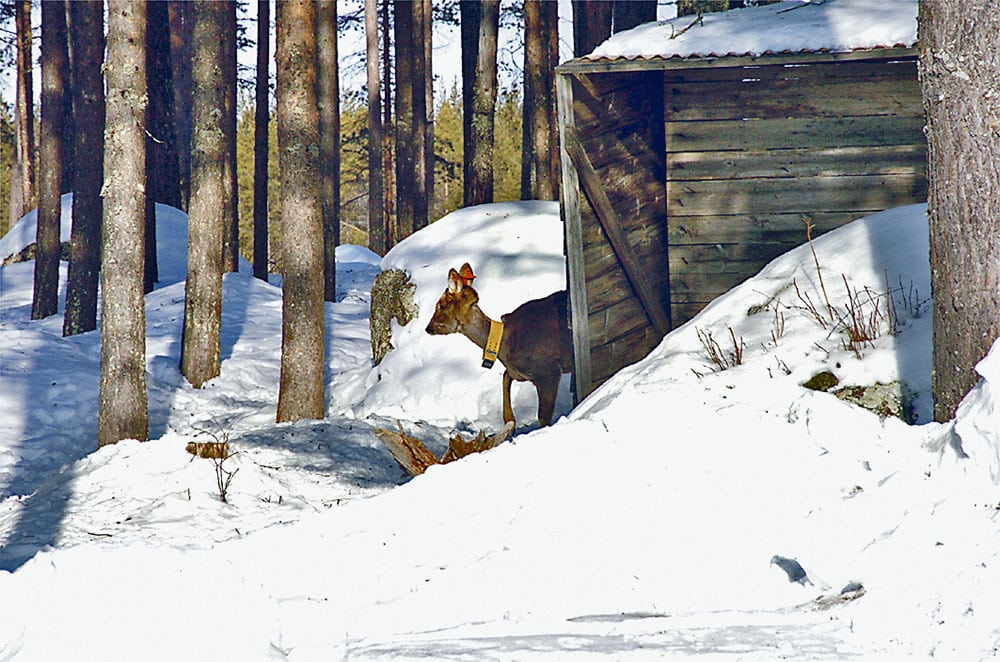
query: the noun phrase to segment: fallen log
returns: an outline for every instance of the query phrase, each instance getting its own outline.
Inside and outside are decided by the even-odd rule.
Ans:
[[[420,475],[430,466],[437,464],[446,464],[471,454],[485,451],[495,447],[510,437],[513,433],[514,425],[511,421],[502,430],[491,436],[486,436],[485,431],[473,438],[468,440],[457,434],[449,440],[449,447],[439,460],[420,440],[405,434],[400,426],[398,431],[379,428],[374,431],[406,473],[412,476]]]

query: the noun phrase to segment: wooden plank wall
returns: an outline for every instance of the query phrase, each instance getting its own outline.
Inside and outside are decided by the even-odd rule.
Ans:
[[[618,217],[625,240],[637,256],[641,274],[663,308],[669,310],[669,274],[667,258],[665,169],[661,72],[628,72],[624,73],[571,76],[575,132],[589,158]],[[612,248],[590,201],[580,201],[581,242],[586,275],[587,343],[590,351],[591,387],[596,387],[621,368],[644,357],[663,337],[653,327]]]
[[[669,262],[672,316],[674,327],[691,318],[711,300],[752,275],[773,258],[805,240],[805,219],[811,220],[816,235],[871,212],[926,199],[926,145],[922,130],[924,119],[914,56],[901,59],[805,64],[668,70],[663,73]]]

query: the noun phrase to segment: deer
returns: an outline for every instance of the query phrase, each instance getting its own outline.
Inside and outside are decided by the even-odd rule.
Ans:
[[[529,381],[536,387],[538,401],[538,420],[540,428],[551,424],[561,375],[573,372],[573,341],[569,325],[567,291],[561,290],[542,298],[528,301],[501,317],[499,322],[488,317],[479,307],[479,295],[470,284],[475,277],[469,264],[465,263],[459,270],[449,269],[447,287],[437,302],[433,316],[426,328],[427,334],[440,335],[460,333],[484,350],[483,368],[491,368],[496,359],[506,367],[503,376],[503,419],[505,423],[515,423],[510,394],[512,381]]]

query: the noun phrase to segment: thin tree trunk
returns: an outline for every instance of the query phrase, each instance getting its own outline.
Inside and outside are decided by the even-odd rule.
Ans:
[[[418,230],[430,223],[431,207],[434,199],[435,191],[434,183],[436,162],[434,145],[435,135],[435,112],[433,82],[432,49],[433,43],[433,17],[431,0],[422,0],[424,7],[423,11],[424,79],[426,117],[426,125],[424,141],[425,192],[427,211],[423,218],[417,217]]]
[[[590,53],[611,35],[613,2],[605,0],[572,0],[574,57],[581,57]]]
[[[147,162],[153,163],[149,171],[154,175],[148,192],[157,202],[181,209],[181,192],[178,156],[179,149],[175,121],[175,98],[170,38],[168,3],[155,1],[147,3],[147,32],[146,55],[147,85],[149,97],[147,144]]]
[[[222,61],[225,99],[224,136],[224,196],[225,230],[223,246],[223,267],[226,272],[237,272],[239,267],[239,240],[238,191],[236,153],[236,134],[237,124],[236,107],[237,85],[237,46],[236,42],[237,26],[237,3],[233,0],[223,0],[226,7],[226,27],[224,33],[224,57]]]
[[[335,0],[320,0],[317,4],[317,71],[320,145],[322,160],[323,243],[324,247],[324,301],[336,302],[336,269],[335,254],[340,234],[340,128],[339,77],[337,31],[337,9]]]
[[[151,292],[158,279],[155,206],[157,202],[180,208],[181,198],[176,135],[173,110],[174,100],[169,37],[169,20],[167,6],[162,2],[147,3],[146,62],[148,101],[146,143],[146,193],[144,285],[145,293]]]
[[[16,0],[14,8],[16,39],[16,69],[17,73],[16,88],[15,122],[16,150],[12,175],[11,198],[11,223],[15,222],[26,213],[35,207],[34,174],[35,140],[34,131],[33,82],[31,14],[31,0]]]
[[[42,36],[41,51],[42,85],[39,160],[46,166],[40,169],[38,190],[39,198],[34,271],[34,285],[31,318],[40,319],[57,313],[59,270],[61,213],[62,137],[64,98],[67,94],[63,76],[68,58],[65,2],[51,0],[42,4]]]
[[[553,200],[557,198],[557,186],[556,157],[554,68],[559,53],[553,53],[553,47],[557,48],[555,13],[556,5],[539,0],[525,0],[525,35],[524,96],[522,133],[522,162],[521,199]]]
[[[471,144],[472,162],[470,181],[466,182],[466,206],[492,202],[494,198],[493,156],[495,137],[495,110],[497,94],[497,39],[499,20],[499,0],[482,0],[479,27],[479,44],[477,54],[472,110]]]
[[[191,191],[188,225],[188,262],[180,371],[195,388],[201,388],[205,382],[220,374],[220,335],[222,296],[222,249],[225,221],[225,96],[223,67],[228,8],[225,3],[212,0],[197,0],[193,7],[192,79],[193,89],[192,124]]]
[[[396,199],[396,218],[392,240],[393,244],[399,243],[414,231],[414,201],[417,183],[414,176],[414,157],[416,150],[414,143],[414,100],[415,54],[418,48],[422,54],[422,44],[415,43],[414,34],[413,7],[416,3],[406,0],[394,0],[395,18],[394,22],[395,48],[395,95]]]
[[[927,122],[931,285],[933,297],[933,360],[932,381],[935,419],[942,422],[952,418],[959,403],[978,380],[974,368],[1000,335],[1000,122],[1000,106],[996,94],[997,73],[1000,69],[1000,15],[989,0],[921,0],[919,7],[920,43],[920,76]]]
[[[63,6],[65,30],[64,36],[66,57],[63,63],[62,78],[64,88],[62,96],[61,157],[61,194],[72,192],[75,179],[74,168],[74,149],[75,133],[74,124],[72,62],[72,40],[70,36],[72,28],[70,2],[63,1],[58,3]]]
[[[382,157],[383,161],[382,172],[384,179],[383,189],[386,224],[386,251],[393,246],[395,242],[397,220],[395,196],[394,173],[395,175],[394,162],[395,153],[392,129],[393,125],[392,112],[392,88],[393,72],[390,43],[391,26],[390,13],[391,0],[383,0],[382,11],[382,86],[383,112],[382,127]]]
[[[190,195],[191,177],[192,88],[191,65],[193,34],[193,3],[188,0],[172,0],[167,3],[170,27],[171,58],[173,63],[174,117],[177,145],[178,164],[181,201],[180,208],[187,212]]]
[[[286,0],[277,4],[276,57],[277,85],[277,124],[280,150],[282,226],[282,249],[284,268],[283,289],[281,370],[277,411],[277,422],[294,421],[307,418],[320,419],[324,417],[324,383],[323,228],[319,154],[315,148],[319,141],[319,117],[316,94],[316,25],[315,6],[311,0]]]
[[[96,329],[98,284],[101,256],[102,200],[100,196],[103,180],[103,147],[105,116],[105,100],[102,68],[104,53],[103,2],[69,2],[71,10],[74,108],[76,137],[74,145],[75,174],[68,283],[63,333],[66,337]]]
[[[413,161],[412,176],[414,181],[413,192],[413,213],[410,231],[415,232],[428,224],[429,197],[427,184],[428,156],[427,146],[428,134],[428,110],[427,105],[429,77],[427,71],[431,63],[427,58],[429,34],[431,27],[430,17],[425,15],[425,1],[417,0],[411,3],[414,48],[413,53],[414,64],[411,78],[412,94],[412,125],[411,156]]]
[[[388,250],[388,231],[384,201],[384,180],[382,170],[382,155],[383,129],[381,121],[381,107],[379,65],[379,48],[377,0],[365,0],[366,63],[368,104],[368,155],[369,177],[368,206],[369,248],[377,254],[384,255]]]
[[[145,441],[148,437],[145,344],[145,315],[142,272],[144,235],[145,179],[146,64],[145,59],[146,3],[129,0],[112,0],[109,4],[107,76],[108,85],[107,122],[104,145],[106,151],[107,181],[104,191],[103,241],[109,258],[102,272],[101,376],[99,390],[98,447],[129,438]]]
[[[474,179],[473,170],[475,140],[473,135],[474,99],[476,88],[476,69],[478,60],[479,40],[479,28],[482,13],[480,0],[460,0],[460,31],[462,70],[463,171],[463,205],[468,206],[473,204],[471,188]]]
[[[268,238],[268,203],[269,103],[269,66],[270,0],[258,0],[256,95],[255,102],[254,162],[253,231],[254,235],[253,254],[253,275],[267,282],[269,267]]]
[[[622,32],[642,24],[656,20],[657,6],[657,0],[615,0],[613,4],[613,29],[614,33]]]

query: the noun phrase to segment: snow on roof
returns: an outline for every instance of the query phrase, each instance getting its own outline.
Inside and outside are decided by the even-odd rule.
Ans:
[[[704,14],[700,19],[694,16],[679,17],[666,21],[649,23],[615,34],[583,59],[589,60],[683,58],[734,56],[756,56],[765,54],[810,51],[842,52],[882,47],[913,47],[917,40],[917,0],[784,0],[776,4]]]

